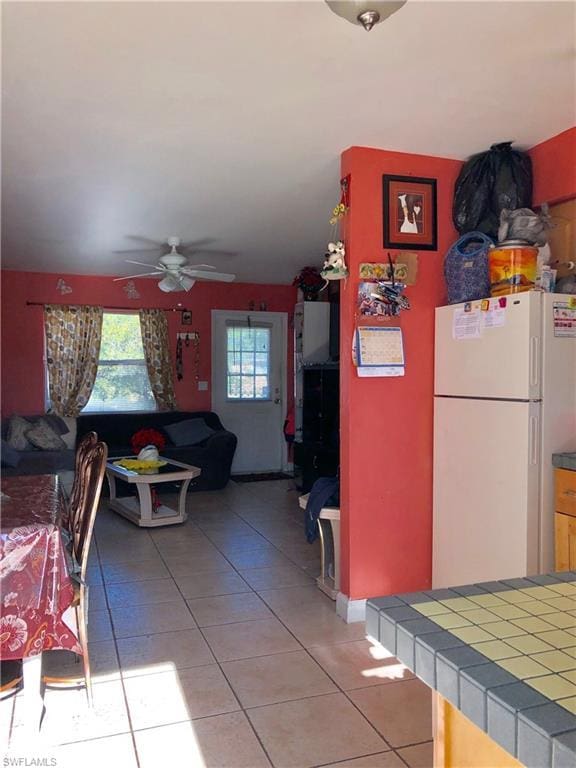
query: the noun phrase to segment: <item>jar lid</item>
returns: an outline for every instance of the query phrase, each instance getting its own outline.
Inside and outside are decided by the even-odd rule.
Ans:
[[[536,247],[527,241],[518,239],[512,239],[506,240],[498,243],[497,248],[514,248],[531,247],[529,248]]]

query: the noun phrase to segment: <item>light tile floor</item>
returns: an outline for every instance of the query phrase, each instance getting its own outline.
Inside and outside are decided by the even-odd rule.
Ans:
[[[319,573],[319,547],[305,542],[299,499],[291,480],[245,484],[232,483],[222,492],[188,494],[189,521],[181,526],[142,530],[108,510],[104,499],[97,520],[89,577],[91,655],[95,684],[93,712],[88,709],[84,689],[52,689],[45,691],[46,711],[38,739],[32,739],[23,722],[22,694],[0,701],[0,743],[10,743],[10,756],[54,757],[57,768],[79,765],[121,767],[189,766],[193,768],[310,768],[317,766],[348,768],[431,768],[431,692],[388,653],[365,638],[363,624],[347,625],[335,615],[334,604],[316,588],[314,577]],[[45,672],[79,675],[82,667],[70,653],[45,653]]]

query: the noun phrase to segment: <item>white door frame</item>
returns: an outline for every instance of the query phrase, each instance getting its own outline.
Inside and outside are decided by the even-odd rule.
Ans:
[[[287,381],[288,359],[288,346],[287,342],[288,326],[288,312],[276,312],[229,310],[211,309],[211,353],[212,357],[211,370],[211,407],[214,411],[214,405],[212,399],[215,388],[215,370],[214,361],[216,357],[216,344],[215,323],[218,318],[244,320],[248,318],[255,322],[271,322],[280,320],[281,361],[282,359],[280,383],[282,406],[278,411],[281,415],[279,426],[280,435],[283,435],[283,427],[287,412],[287,396],[288,386]],[[281,444],[282,468],[285,472],[289,470],[287,443],[283,438]]]

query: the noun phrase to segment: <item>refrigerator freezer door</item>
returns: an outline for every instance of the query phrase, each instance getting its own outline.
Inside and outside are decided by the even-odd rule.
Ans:
[[[506,306],[494,327],[487,327],[485,322],[480,323],[480,336],[476,338],[455,338],[454,321],[458,314],[464,312],[464,304],[436,308],[435,355],[435,394],[468,397],[477,397],[527,400],[540,398],[540,316],[542,295],[537,291],[506,296]],[[481,301],[471,302],[471,310],[479,320],[485,321],[488,314],[481,311]],[[492,298],[491,307],[498,301]],[[495,320],[493,313],[489,320]]]
[[[533,574],[539,572],[539,439],[540,403],[475,400],[436,397],[435,403],[433,545],[433,587],[438,588]],[[554,524],[551,516],[548,525]]]

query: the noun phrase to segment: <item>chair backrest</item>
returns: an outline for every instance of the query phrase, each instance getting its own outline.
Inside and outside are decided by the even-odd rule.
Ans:
[[[70,495],[69,502],[68,526],[71,532],[74,530],[80,501],[80,482],[82,474],[82,469],[87,459],[88,453],[98,443],[98,434],[92,431],[85,434],[80,441],[76,450],[75,457],[75,466],[73,486]]]
[[[99,502],[108,453],[107,445],[102,442],[98,442],[87,450],[80,469],[79,482],[79,496],[78,505],[76,509],[74,526],[72,530],[73,538],[73,554],[80,568],[80,577],[84,579],[87,566],[88,556],[94,524]]]

